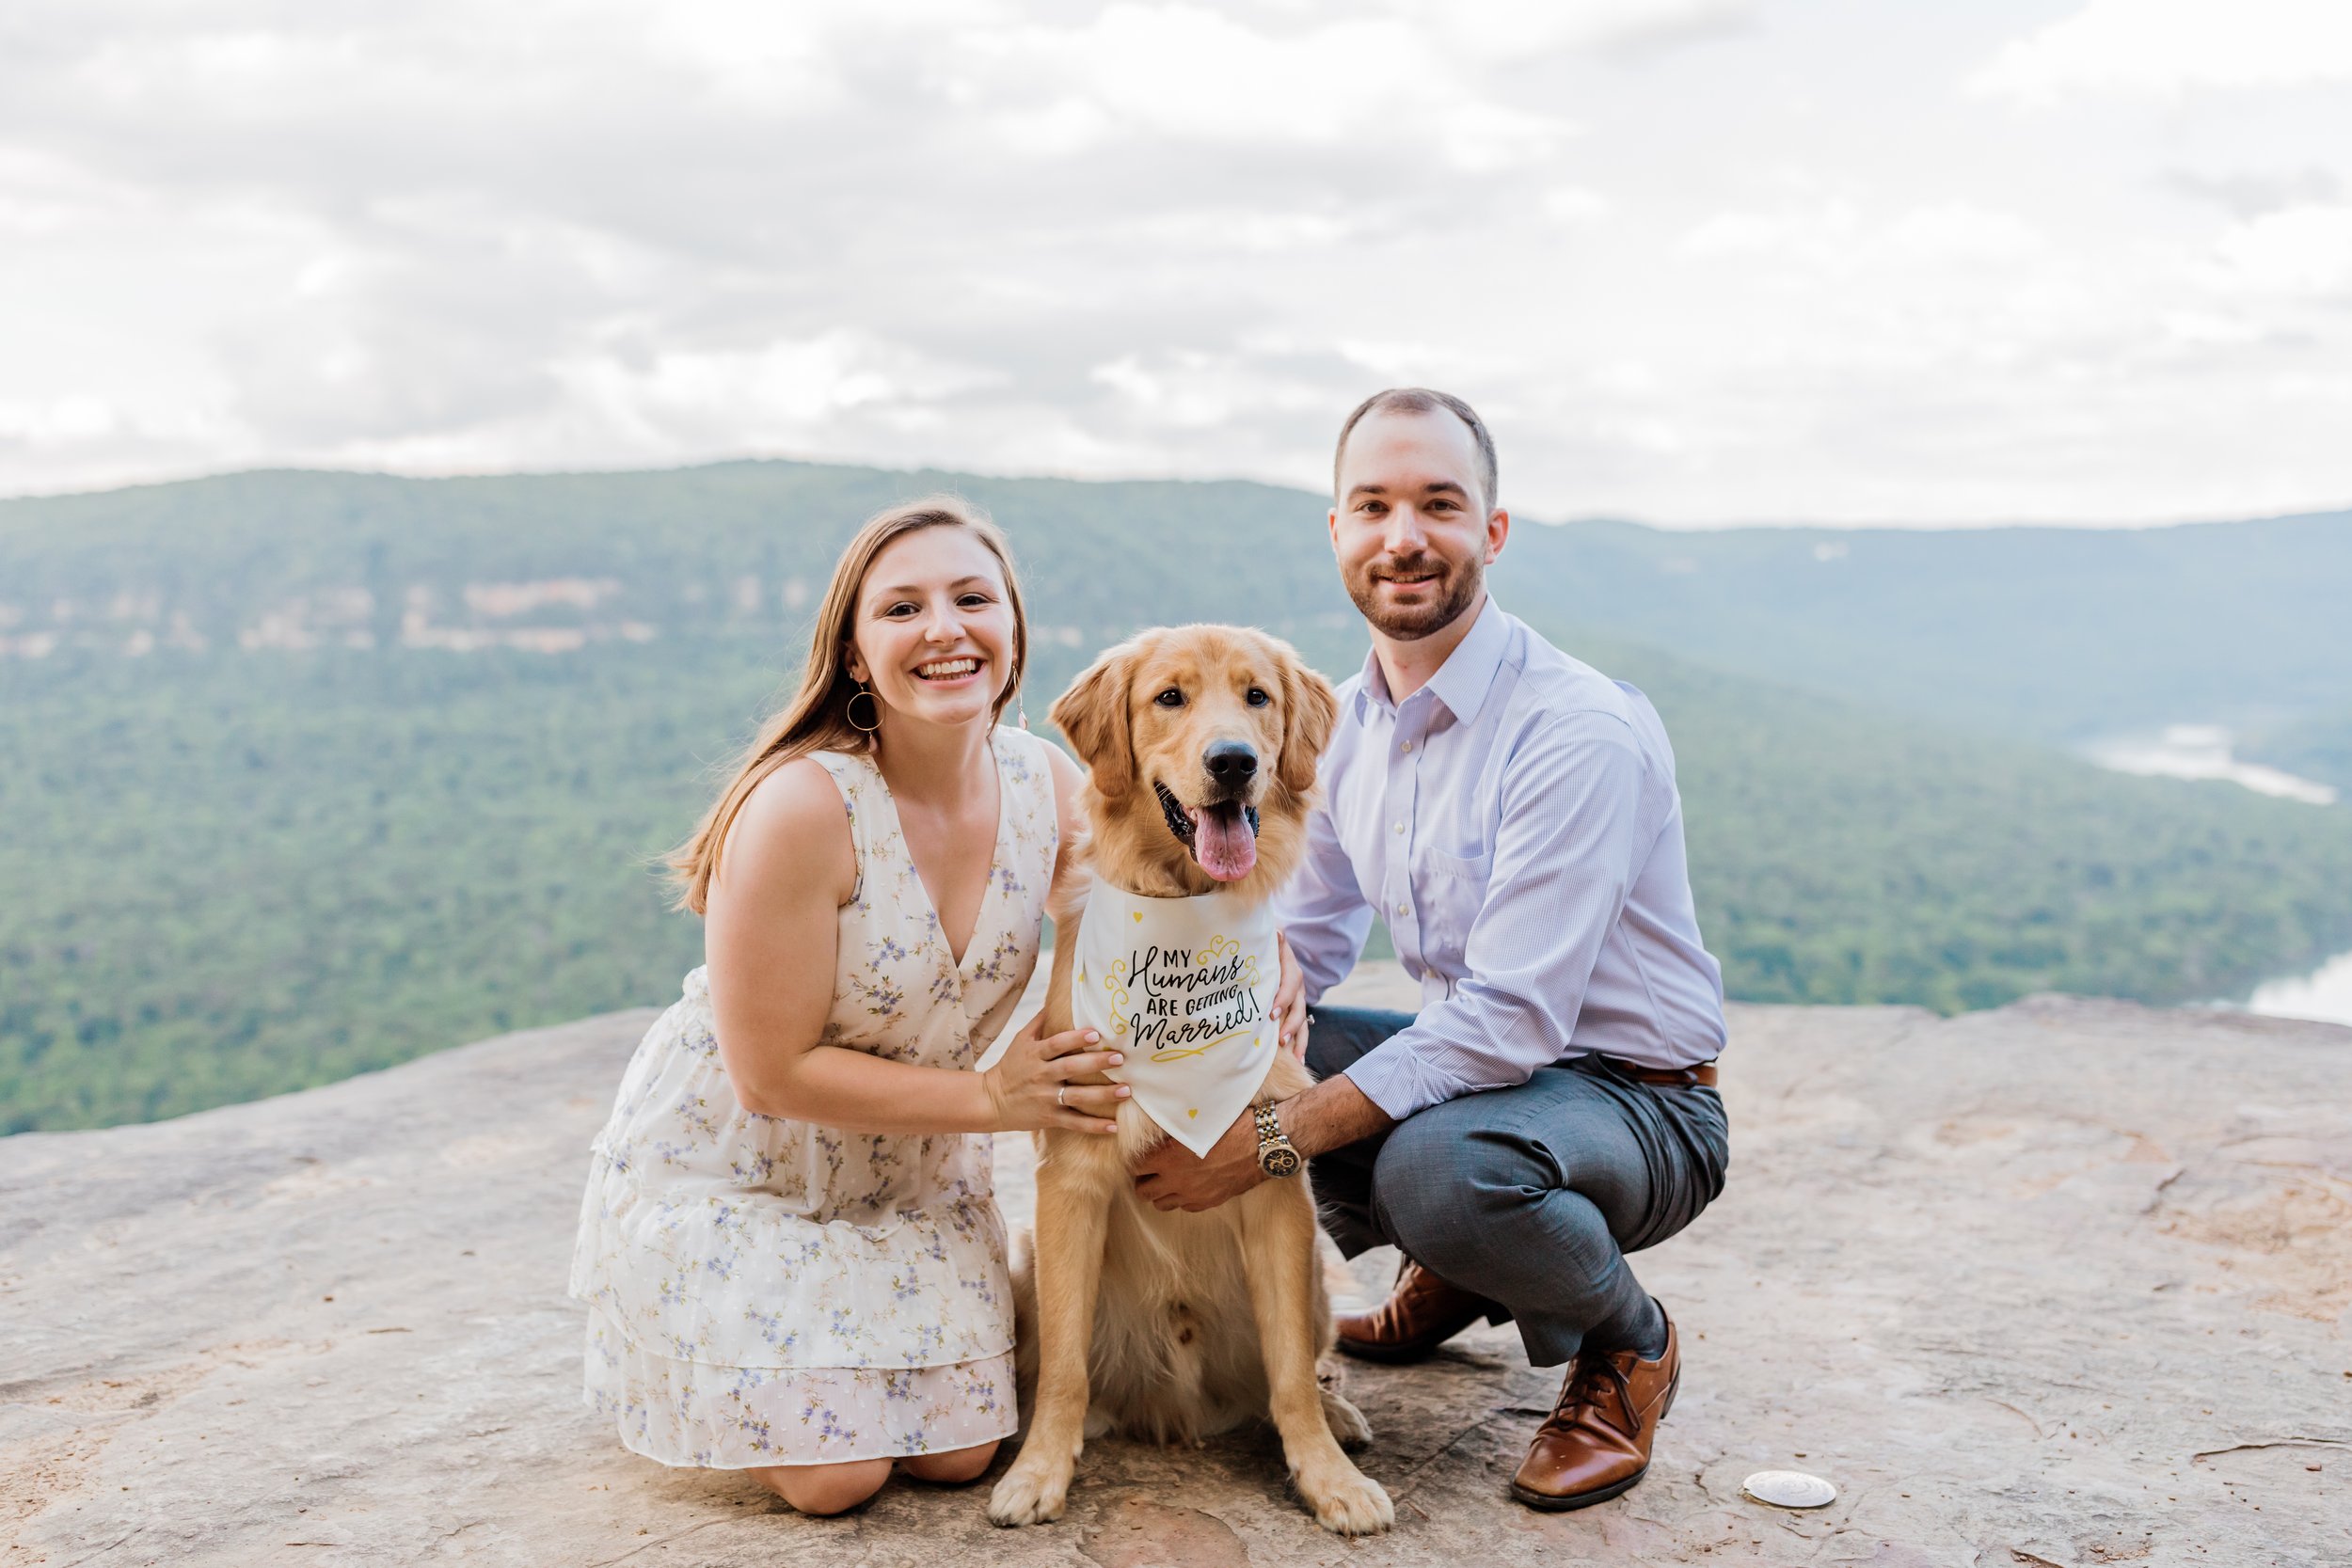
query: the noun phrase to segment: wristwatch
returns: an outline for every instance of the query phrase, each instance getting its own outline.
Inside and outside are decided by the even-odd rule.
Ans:
[[[1303,1167],[1303,1159],[1280,1126],[1275,1102],[1268,1101],[1255,1105],[1253,1114],[1258,1141],[1258,1163],[1264,1175],[1274,1178],[1286,1178],[1297,1174]]]

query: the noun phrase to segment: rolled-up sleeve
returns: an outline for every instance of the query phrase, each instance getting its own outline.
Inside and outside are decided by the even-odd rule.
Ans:
[[[1521,738],[1504,768],[1487,887],[1465,944],[1465,976],[1448,996],[1424,1006],[1416,1022],[1348,1067],[1346,1076],[1387,1115],[1397,1119],[1462,1094],[1521,1084],[1566,1053],[1597,960],[1624,909],[1638,866],[1646,764],[1630,727],[1610,714],[1578,713],[1544,726]]]
[[[1308,816],[1306,850],[1302,863],[1277,902],[1277,918],[1305,977],[1307,999],[1311,1006],[1353,970],[1367,939],[1373,917],[1327,803],[1317,802]]]

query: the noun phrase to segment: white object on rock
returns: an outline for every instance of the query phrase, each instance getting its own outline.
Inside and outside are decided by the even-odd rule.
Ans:
[[[1825,1506],[1836,1499],[1836,1489],[1826,1480],[1802,1472],[1783,1470],[1766,1470],[1750,1475],[1743,1483],[1742,1490],[1755,1500],[1773,1506],[1793,1509],[1812,1509]]]

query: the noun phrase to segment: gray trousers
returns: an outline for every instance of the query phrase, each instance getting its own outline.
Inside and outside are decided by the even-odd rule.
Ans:
[[[1442,1279],[1501,1304],[1493,1322],[1516,1320],[1533,1366],[1558,1366],[1574,1356],[1591,1332],[1646,1318],[1650,1309],[1624,1257],[1678,1233],[1723,1190],[1728,1152],[1726,1117],[1714,1088],[1645,1085],[1589,1057],[1537,1070],[1525,1085],[1473,1093],[1423,1109],[1384,1133],[1314,1157],[1310,1172],[1325,1227],[1347,1257],[1391,1243]],[[1414,1019],[1408,1013],[1324,1006],[1315,1008],[1306,1062],[1319,1079],[1338,1073]]]

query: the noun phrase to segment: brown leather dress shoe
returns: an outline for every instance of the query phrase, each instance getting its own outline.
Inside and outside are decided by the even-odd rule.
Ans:
[[[1538,1431],[1511,1486],[1514,1497],[1533,1508],[1549,1511],[1574,1510],[1613,1498],[1641,1481],[1648,1466],[1655,1434],[1679,1386],[1678,1339],[1669,1319],[1665,1350],[1657,1360],[1644,1360],[1632,1350],[1581,1353],[1570,1365],[1555,1410]]]
[[[1408,1259],[1402,1265],[1390,1298],[1371,1312],[1336,1317],[1337,1347],[1354,1357],[1393,1363],[1420,1360],[1479,1318],[1500,1310],[1495,1303],[1457,1288]]]

